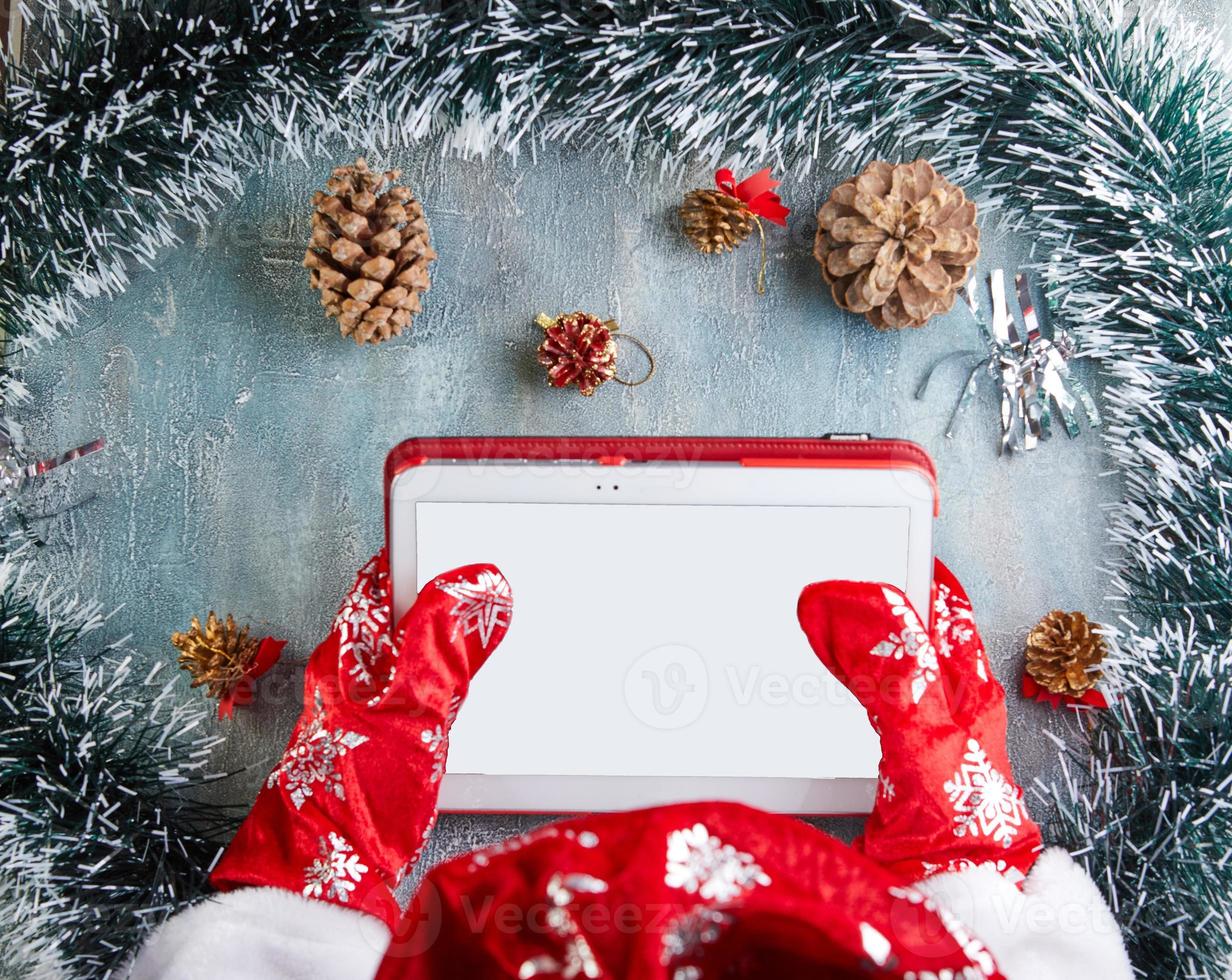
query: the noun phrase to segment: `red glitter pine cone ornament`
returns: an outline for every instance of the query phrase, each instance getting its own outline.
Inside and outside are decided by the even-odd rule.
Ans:
[[[646,355],[650,365],[647,374],[640,380],[631,382],[617,376],[617,346],[615,337],[620,329],[614,320],[603,321],[593,314],[577,311],[552,318],[540,313],[535,322],[544,330],[544,338],[538,349],[537,360],[546,368],[549,386],[560,388],[576,385],[581,395],[590,396],[604,383],[614,380],[627,386],[636,386],[650,379],[654,372],[654,361],[648,349],[637,339],[625,334],[620,335],[640,347]]]
[[[879,330],[921,326],[935,314],[948,311],[979,256],[979,239],[975,204],[923,159],[908,164],[870,163],[860,175],[839,185],[819,212],[814,254],[836,303],[845,310],[861,313]]]

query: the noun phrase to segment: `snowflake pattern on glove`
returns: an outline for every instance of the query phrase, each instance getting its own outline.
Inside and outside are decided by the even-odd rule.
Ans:
[[[490,865],[492,859],[505,854],[514,853],[538,841],[562,837],[588,850],[598,847],[600,843],[598,835],[588,830],[578,831],[572,828],[561,829],[555,825],[548,825],[529,832],[502,840],[486,848],[472,852],[472,859],[467,868],[468,873],[473,873]]]
[[[430,782],[434,784],[440,781],[444,774],[448,750],[448,732],[458,712],[462,700],[460,696],[455,695],[451,700],[443,723],[421,730],[421,742],[433,756],[433,766],[430,776]]]
[[[1026,816],[1018,788],[992,766],[978,741],[970,738],[959,770],[943,784],[954,812],[954,836],[988,837],[1007,848],[1012,844]]]
[[[909,659],[915,662],[911,683],[912,701],[918,704],[930,683],[934,682],[939,676],[939,665],[936,651],[928,635],[915,612],[902,594],[891,588],[882,588],[883,596],[890,605],[892,614],[902,619],[904,625],[899,633],[891,635],[872,648],[869,655],[897,660]]]
[[[949,587],[943,583],[937,585],[934,606],[936,649],[939,656],[950,657],[953,651],[951,639],[963,644],[970,643],[976,636],[973,610],[968,602],[955,595]],[[977,643],[975,662],[977,675],[982,682],[988,680],[988,675],[982,645]]]
[[[387,573],[380,568],[378,560],[374,558],[360,571],[354,588],[344,601],[335,620],[334,627],[339,634],[339,662],[358,683],[371,686],[375,685],[378,666],[388,670],[398,652],[390,634],[390,602]]]
[[[272,788],[280,783],[289,796],[296,810],[301,809],[306,800],[313,795],[315,783],[323,784],[323,788],[342,801],[346,799],[343,779],[337,768],[337,761],[350,751],[368,742],[368,737],[339,727],[331,730],[326,724],[321,690],[315,689],[313,701],[313,712],[308,724],[302,728],[284,754],[280,763],[268,776],[266,786]]]
[[[755,885],[768,885],[772,881],[749,853],[741,852],[711,835],[704,824],[698,823],[691,827],[672,831],[667,838],[665,883],[670,887],[679,888],[690,894],[698,894],[703,900],[719,902],[731,901]]]
[[[509,585],[503,576],[491,570],[483,570],[474,583],[463,580],[454,582],[437,579],[436,586],[457,601],[450,613],[455,619],[454,637],[460,629],[464,637],[477,633],[482,649],[487,649],[497,631],[509,626],[512,610],[512,597]]]
[[[597,980],[606,975],[570,907],[579,894],[602,894],[608,890],[608,883],[598,878],[584,873],[556,873],[549,881],[546,888],[548,904],[546,923],[553,933],[563,941],[563,951],[561,959],[549,954],[541,954],[523,961],[518,972],[519,980],[545,975],[559,976],[566,980],[574,980],[579,977]]]
[[[304,869],[305,885],[302,892],[305,897],[312,898],[326,897],[345,904],[349,902],[350,895],[369,868],[360,861],[353,848],[343,836],[331,831],[327,837],[320,837],[318,843],[320,856]]]
[[[436,826],[438,818],[438,812],[434,810],[428,818],[419,835],[419,842],[411,856],[394,874],[392,890],[396,891],[418,863],[429,841]]]
[[[979,868],[990,868],[1013,885],[1020,885],[1027,877],[1021,870],[1004,859],[977,861],[965,858],[957,858],[939,863],[921,861],[922,877],[927,878],[939,873],[963,872]]]
[[[711,945],[719,939],[723,931],[732,921],[730,916],[718,910],[700,906],[695,907],[675,917],[664,931],[662,938],[661,964],[668,967],[680,959],[693,958],[700,954],[706,945]]]

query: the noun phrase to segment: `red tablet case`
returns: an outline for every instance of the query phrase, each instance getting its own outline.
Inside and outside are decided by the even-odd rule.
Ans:
[[[872,438],[865,435],[832,434],[816,438],[646,437],[494,437],[410,438],[397,445],[388,455],[385,466],[385,519],[388,544],[390,490],[394,479],[407,469],[433,461],[589,461],[602,466],[618,466],[641,462],[725,462],[754,467],[823,467],[865,469],[895,469],[916,471],[926,478],[932,490],[934,516],[939,515],[939,493],[935,466],[927,451],[917,444],[905,440]]]
[[[385,502],[386,534],[388,539],[389,493],[395,476],[412,467],[436,460],[491,460],[592,461],[597,465],[616,466],[640,462],[729,462],[747,466],[818,467],[915,470],[925,477],[932,489],[934,516],[940,513],[936,471],[932,459],[920,445],[904,440],[871,438],[863,435],[829,435],[818,438],[638,437],[500,437],[414,438],[403,441],[390,452],[385,463]]]

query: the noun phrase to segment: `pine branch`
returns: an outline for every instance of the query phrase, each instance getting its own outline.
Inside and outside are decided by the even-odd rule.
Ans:
[[[0,328],[15,336],[52,336],[60,326],[66,294],[93,295],[122,290],[134,263],[150,264],[160,249],[177,240],[177,223],[200,221],[242,186],[243,175],[271,138],[298,139],[298,125],[323,124],[326,111],[334,111],[345,80],[345,57],[369,34],[357,5],[302,2],[124,2],[114,6],[82,0],[63,14],[41,9],[39,22],[49,50],[35,66],[7,66],[4,114],[0,124],[0,169],[12,190],[0,200]]]
[[[96,607],[78,604],[44,589],[32,590],[11,554],[0,563],[0,769],[0,845],[6,857],[3,882],[14,902],[5,905],[6,928],[21,941],[20,953],[33,971],[60,962],[76,976],[102,976],[121,965],[151,927],[205,890],[207,868],[237,821],[230,809],[196,801],[190,792],[205,780],[204,767],[216,739],[193,735],[204,719],[204,709],[177,704],[174,678],[161,683],[156,671],[139,680],[131,676],[131,663],[110,650],[89,654],[90,635],[102,624]]]

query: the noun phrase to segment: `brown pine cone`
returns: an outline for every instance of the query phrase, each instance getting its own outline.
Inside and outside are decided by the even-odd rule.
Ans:
[[[242,680],[257,653],[260,641],[248,636],[248,625],[239,630],[235,621],[230,614],[223,623],[210,610],[204,629],[196,616],[192,617],[191,627],[187,633],[175,632],[169,640],[180,651],[179,666],[190,673],[193,688],[206,684],[209,697],[220,698]]]
[[[430,286],[429,263],[438,256],[429,243],[429,232],[422,206],[406,186],[392,185],[400,176],[400,170],[372,173],[362,157],[354,165],[336,168],[327,183],[328,192],[316,192],[313,197],[312,237],[302,265],[310,270],[310,284],[319,291],[326,314],[337,319],[343,336],[351,336],[359,343],[378,343],[401,334],[421,308],[420,297]]]
[[[860,175],[839,185],[819,212],[814,254],[838,306],[864,315],[878,329],[922,326],[933,314],[948,311],[979,255],[979,231],[975,224],[976,207],[960,189],[941,176],[924,159],[908,164],[891,165],[880,161],[871,162]]]
[[[688,193],[679,209],[684,233],[698,250],[707,254],[732,250],[748,238],[755,226],[755,217],[746,204],[737,198],[715,189],[697,189]]]
[[[579,311],[557,316],[554,321],[542,316],[540,323],[545,333],[544,339],[538,349],[538,362],[548,369],[548,380],[550,385],[557,388],[576,384],[582,395],[591,396],[598,387],[616,375],[616,345],[612,335],[612,323],[601,321],[592,314]]]
[[[1032,629],[1027,638],[1026,671],[1040,686],[1051,693],[1079,697],[1096,685],[1102,674],[1098,667],[1105,655],[1106,647],[1102,636],[1094,631],[1100,627],[1088,621],[1084,613],[1053,610]]]

